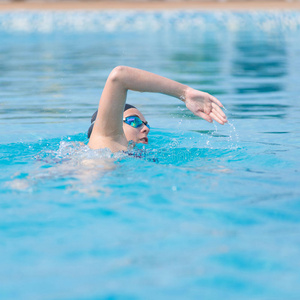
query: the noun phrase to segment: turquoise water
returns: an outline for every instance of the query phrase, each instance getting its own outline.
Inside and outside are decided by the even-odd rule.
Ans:
[[[299,130],[300,96],[300,14],[293,12],[278,13],[164,12],[109,12],[103,13],[80,12],[60,13],[0,13],[0,20],[0,231],[0,299],[284,299],[299,299],[300,214],[299,163],[300,135]],[[149,145],[131,150],[138,158],[120,153],[113,155],[107,150],[92,151],[77,142],[87,142],[86,133],[107,76],[115,65],[128,65],[152,71],[209,92],[218,97],[225,106],[229,121],[227,125],[210,124],[191,115],[178,100],[161,95],[129,93],[128,102],[139,107],[151,125]]]

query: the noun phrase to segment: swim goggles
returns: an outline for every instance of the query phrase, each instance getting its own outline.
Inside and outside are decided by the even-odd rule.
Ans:
[[[129,125],[135,128],[137,128],[143,125],[143,124],[147,126],[150,130],[150,124],[149,126],[148,122],[143,122],[139,117],[135,116],[129,116],[125,118],[124,117],[123,122],[124,122]]]

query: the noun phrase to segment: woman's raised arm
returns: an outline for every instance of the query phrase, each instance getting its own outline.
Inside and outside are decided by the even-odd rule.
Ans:
[[[227,123],[226,117],[221,109],[222,105],[219,100],[207,93],[196,90],[180,83],[164,77],[145,71],[130,67],[120,66],[113,69],[106,82],[99,104],[98,113],[90,139],[89,146],[95,149],[108,147],[113,151],[126,150],[128,142],[123,131],[123,111],[125,104],[128,90],[143,92],[147,92],[160,93],[175,97],[185,102],[187,108],[196,115],[210,122],[214,120],[222,124]]]

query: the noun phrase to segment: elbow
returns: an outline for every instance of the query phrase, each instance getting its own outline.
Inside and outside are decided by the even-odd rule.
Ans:
[[[126,72],[127,67],[123,66],[118,66],[114,68],[111,72],[109,76],[109,80],[113,82],[122,82],[124,78],[124,75]]]

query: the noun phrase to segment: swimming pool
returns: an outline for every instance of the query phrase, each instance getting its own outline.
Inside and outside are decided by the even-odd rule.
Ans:
[[[173,12],[125,12],[110,11],[101,13],[87,12],[42,13],[38,12],[0,13],[0,153],[1,157],[0,194],[0,299],[221,299],[299,299],[300,209],[299,171],[300,55],[300,14],[293,12],[230,13],[177,11]],[[107,75],[115,65],[128,65],[152,71],[209,92],[218,97],[226,107],[230,123],[224,126],[210,124],[192,116],[177,100],[160,95],[129,93],[128,102],[139,107],[151,125],[148,146],[132,150],[141,154],[141,159],[118,154],[113,157],[109,151],[92,151],[78,145],[78,141],[85,142],[90,117],[96,108]]]

